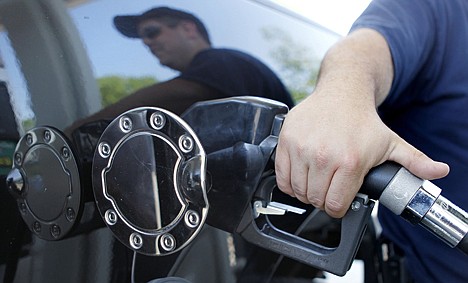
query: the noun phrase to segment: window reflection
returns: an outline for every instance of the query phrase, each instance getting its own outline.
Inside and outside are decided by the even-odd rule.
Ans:
[[[149,83],[152,77],[156,82],[164,81],[177,75],[174,71],[161,66],[139,40],[130,40],[117,32],[112,23],[113,16],[121,14],[137,14],[156,6],[167,6],[192,12],[201,18],[207,27],[215,47],[226,47],[244,51],[262,60],[278,74],[298,101],[311,92],[314,86],[319,63],[326,49],[338,39],[338,35],[325,29],[276,10],[264,4],[266,1],[243,0],[219,1],[204,1],[202,6],[198,1],[137,1],[119,1],[102,0],[85,3],[70,9],[70,14],[79,30],[91,60],[95,74],[100,83],[101,91],[109,85],[105,83],[113,79],[114,84],[129,87],[128,94],[135,90],[128,81],[142,79]],[[114,93],[122,93],[121,89],[115,89]],[[109,98],[103,98],[104,102],[109,101]]]
[[[20,69],[20,64],[12,47],[10,41],[6,32],[0,32],[0,59],[2,64],[0,68],[0,81],[5,84],[5,90],[2,94],[2,102],[11,102],[11,106],[15,115],[15,119],[13,120],[9,117],[4,119],[10,119],[7,121],[2,121],[3,127],[8,127],[4,130],[10,137],[14,127],[21,135],[26,131],[35,126],[35,116],[32,110],[29,92],[22,73]],[[10,110],[2,109],[4,113]],[[12,128],[11,122],[15,123]],[[3,107],[8,107],[10,106],[3,105]]]
[[[0,51],[6,67],[9,87],[14,103],[14,108],[22,131],[36,124],[48,124],[63,128],[76,119],[91,114],[106,105],[142,86],[170,79],[178,73],[160,66],[139,40],[130,40],[117,32],[112,23],[113,17],[118,14],[139,13],[155,6],[168,6],[192,12],[201,18],[207,27],[215,47],[237,49],[255,56],[272,68],[284,82],[298,101],[312,90],[319,63],[326,49],[338,39],[338,35],[318,26],[272,8],[267,1],[245,0],[216,1],[210,0],[201,2],[195,1],[169,0],[155,1],[151,0],[131,1],[127,0],[63,1],[40,0],[36,1],[17,0],[0,5],[0,14],[4,30],[0,38]],[[103,90],[110,85],[117,85],[116,79],[125,93],[115,97],[101,97]]]

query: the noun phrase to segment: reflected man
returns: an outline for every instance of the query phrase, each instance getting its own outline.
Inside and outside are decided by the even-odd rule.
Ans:
[[[202,22],[195,16],[187,12],[166,7],[158,7],[149,10],[139,15],[123,15],[114,17],[114,23],[117,30],[127,37],[141,39],[151,52],[158,58],[160,63],[181,73],[176,78],[144,88],[126,97],[114,104],[85,119],[75,122],[69,131],[85,123],[102,119],[111,119],[132,108],[146,106],[156,106],[180,114],[195,102],[234,96],[250,95],[270,98],[284,103],[290,107],[294,104],[291,96],[275,73],[259,60],[245,53],[235,50],[213,48],[207,30]]]

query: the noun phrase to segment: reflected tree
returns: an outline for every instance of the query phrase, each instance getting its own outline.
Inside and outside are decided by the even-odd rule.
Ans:
[[[111,76],[106,76],[98,79],[98,82],[101,95],[102,102],[102,106],[105,107],[114,103],[118,101],[124,97],[144,87],[157,83],[158,81],[153,77],[148,76],[144,77],[133,77]]]
[[[270,54],[279,66],[279,74],[290,92],[291,92],[296,103],[298,103],[311,93],[315,86],[319,68],[320,60],[314,56],[313,51],[308,47],[296,41],[285,31],[276,27],[267,27],[262,29],[262,35],[266,41],[270,42],[272,47]]]

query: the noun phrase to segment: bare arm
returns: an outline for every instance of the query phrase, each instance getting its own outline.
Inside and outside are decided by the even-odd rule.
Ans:
[[[286,118],[280,135],[276,157],[276,170],[278,186],[283,191],[306,203],[310,203],[319,209],[323,209],[331,216],[340,218],[344,215],[361,185],[364,177],[371,168],[388,160],[392,160],[402,165],[421,178],[430,179],[444,177],[448,172],[448,165],[432,160],[400,138],[383,123],[378,116],[376,106],[383,102],[390,89],[393,78],[393,66],[390,51],[384,38],[372,29],[360,29],[346,37],[329,50],[322,63],[318,83],[314,93],[293,109]]]
[[[177,78],[172,80],[149,86],[138,91],[105,108],[94,114],[83,119],[77,121],[64,131],[69,135],[73,130],[86,123],[104,119],[112,119],[126,111],[134,108],[148,106],[159,107],[173,112],[179,115],[195,102],[203,100],[214,99],[218,97],[218,93],[214,90],[198,83],[182,79]]]

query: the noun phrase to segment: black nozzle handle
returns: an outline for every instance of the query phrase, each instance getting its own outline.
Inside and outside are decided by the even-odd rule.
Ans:
[[[365,177],[360,192],[368,195],[371,199],[378,200],[381,196],[383,192],[397,173],[402,167],[402,166],[394,162],[388,161],[371,169]]]
[[[237,232],[246,240],[255,245],[285,256],[314,267],[337,275],[342,276],[349,270],[357,252],[374,205],[374,202],[368,199],[357,196],[353,202],[354,208],[349,210],[343,218],[341,222],[341,235],[340,242],[336,248],[323,246],[315,242],[286,232],[278,229],[269,221],[267,216],[263,215],[259,215],[256,219],[252,214],[252,210],[247,210],[243,220],[248,225],[239,225]]]

